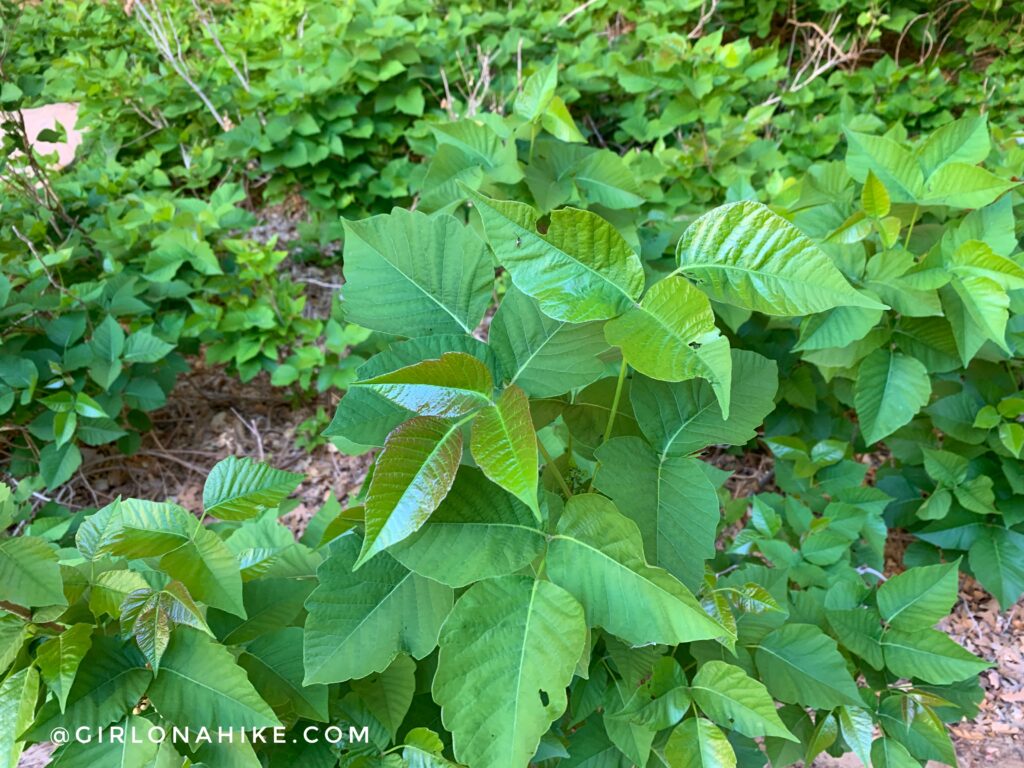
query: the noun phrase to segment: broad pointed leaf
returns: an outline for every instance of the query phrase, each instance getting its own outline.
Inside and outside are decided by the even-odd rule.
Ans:
[[[1024,592],[1024,535],[1016,531],[994,526],[985,526],[969,549],[969,562],[972,572],[981,583],[997,600],[1002,608],[1007,609],[1019,599]]]
[[[474,460],[487,477],[510,492],[528,506],[540,521],[538,501],[538,455],[537,440],[532,421],[528,397],[519,387],[511,386],[504,390],[496,403],[485,408],[474,418],[471,436],[471,449]]]
[[[538,230],[539,212],[524,203],[494,200],[472,192],[471,197],[481,215],[489,241],[500,263],[508,269],[516,288],[537,299],[543,312],[556,320],[579,323],[610,318],[620,314],[635,302],[643,288],[644,276],[640,260],[613,226],[592,212],[568,208],[552,211],[549,228],[544,234]]]
[[[507,382],[518,386],[533,397],[549,397],[588,385],[604,375],[606,366],[600,356],[610,350],[600,322],[575,324],[553,319],[544,314],[536,300],[528,296],[513,285],[508,290],[492,320],[488,340],[501,362]]]
[[[268,508],[275,507],[297,488],[304,478],[299,474],[276,469],[267,464],[256,462],[249,458],[239,458],[233,456],[220,461],[212,468],[203,488],[203,506],[206,514],[224,520],[243,520],[255,517]]]
[[[755,436],[756,430],[773,408],[778,382],[777,366],[774,361],[752,352],[733,349],[730,418],[725,418],[710,385],[703,381],[665,383],[638,376],[633,378],[630,393],[633,408],[641,429],[659,456],[684,456],[714,444],[742,445]]]
[[[681,271],[691,278],[712,299],[723,303],[772,315],[804,315],[827,310],[837,306],[855,306],[878,309],[885,306],[855,290],[823,251],[793,225],[760,203],[740,202],[721,206],[695,220],[684,234],[677,247],[677,258]]]
[[[365,523],[366,537],[363,542],[363,550],[356,564],[357,569],[379,552],[406,538],[420,529],[450,489],[461,459],[463,442],[461,424],[432,417],[416,417],[399,426],[389,435],[382,452],[377,458],[365,505]]]
[[[48,688],[56,695],[62,712],[65,708],[68,695],[82,660],[92,645],[92,625],[79,622],[55,637],[41,644],[36,653],[36,663]]]
[[[306,602],[308,613],[304,634],[305,683],[330,683],[360,678],[385,669],[399,652],[407,652],[416,659],[423,658],[436,647],[439,629],[452,607],[453,593],[451,588],[411,572],[386,553],[374,558],[356,574],[352,572],[361,544],[357,535],[347,533],[331,543],[328,557],[317,571],[318,585]]]
[[[958,595],[958,562],[949,563],[913,568],[891,578],[881,585],[877,594],[877,604],[882,617],[893,627],[906,631],[932,627],[948,614]]]
[[[56,549],[52,544],[37,536],[20,535],[0,540],[0,582],[3,586],[3,598],[23,607],[30,607],[67,604]]]
[[[696,703],[705,714],[718,724],[738,731],[751,738],[771,736],[797,741],[779,718],[774,702],[763,684],[752,678],[739,667],[719,661],[708,661],[701,666],[691,684],[690,689]]]
[[[424,416],[459,417],[490,404],[494,385],[490,372],[481,360],[461,352],[445,352],[439,359],[427,360],[387,373],[356,382],[351,386],[369,389],[407,410]]]
[[[450,492],[420,530],[387,551],[397,560],[419,574],[454,587],[462,587],[476,581],[512,573],[529,564],[544,550],[545,538],[529,509],[486,479],[479,471],[464,467],[459,472]]]
[[[163,658],[162,666],[146,693],[161,716],[176,726],[197,729],[202,727],[243,728],[273,727],[280,724],[269,705],[260,697],[228,649],[201,632],[187,627],[178,627],[174,632]]]
[[[437,671],[432,687],[433,697],[440,703],[445,726],[453,735],[455,756],[461,761],[482,768],[520,768],[531,761],[543,734],[566,709],[566,691],[585,643],[586,629],[582,607],[566,591],[551,583],[522,576],[508,576],[476,583],[460,599],[442,629]]]
[[[293,714],[313,721],[328,722],[328,687],[321,684],[304,685],[303,644],[303,629],[299,627],[286,627],[256,638],[245,646],[244,652],[239,658],[239,663],[247,672],[250,680],[263,699],[280,715]]]
[[[352,689],[378,721],[388,730],[392,741],[396,741],[398,731],[410,707],[416,688],[416,664],[408,655],[398,655],[385,670],[361,679],[352,681],[350,685]]]
[[[917,678],[926,682],[941,685],[957,682],[976,675],[990,667],[989,663],[971,654],[942,632],[931,629],[918,629],[912,632],[891,629],[884,634],[881,642],[886,665],[891,672],[899,677]]]
[[[793,623],[772,631],[761,640],[755,656],[759,676],[774,697],[786,703],[797,703],[810,707],[829,709],[839,704],[858,706],[862,704],[857,688],[834,641],[813,625]]]
[[[493,275],[491,261],[484,244],[474,232],[449,215],[429,216],[396,208],[391,214],[376,216],[357,222],[345,222],[345,303],[348,321],[373,329],[404,336],[423,336],[445,333],[471,333],[480,321],[490,300]]]
[[[620,513],[611,501],[595,493],[573,496],[568,502],[558,523],[557,534],[550,540],[547,562],[549,577],[576,597],[585,607],[589,627],[599,626],[634,645],[675,644],[697,640],[729,637],[727,630],[709,617],[689,590],[665,570],[648,565],[644,558],[641,534],[635,523]]]
[[[39,675],[34,666],[28,666],[4,678],[0,685],[0,765],[4,768],[17,768],[24,745],[22,734],[31,723],[38,699],[39,689]],[[50,738],[48,734],[41,738]]]
[[[886,437],[907,423],[928,403],[931,393],[931,382],[926,368],[919,360],[887,349],[878,349],[862,361],[856,382],[854,401],[865,442],[870,445]]]
[[[680,381],[702,377],[711,383],[724,414],[728,418],[732,369],[728,340],[721,336],[714,322],[714,315],[708,298],[683,277],[669,277],[652,286],[640,303],[605,325],[605,335],[610,344],[620,347],[627,363],[644,375],[664,381]]]
[[[673,768],[737,768],[737,759],[732,746],[724,733],[707,719],[699,717],[692,717],[684,721],[673,730],[664,749],[665,764]]]
[[[650,562],[666,570],[692,590],[701,588],[704,576],[704,561],[714,556],[717,526],[721,518],[717,491],[702,469],[700,460],[680,457],[658,458],[645,441],[635,437],[619,437],[604,443],[596,452],[599,465],[595,475],[595,486],[602,492],[610,496],[620,510],[636,523],[643,537],[644,553]]]

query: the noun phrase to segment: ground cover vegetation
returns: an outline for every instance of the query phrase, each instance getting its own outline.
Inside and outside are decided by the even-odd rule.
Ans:
[[[1024,267],[1019,246],[1022,84],[1014,55],[1024,47],[1022,3],[604,2],[507,5],[406,3],[3,2],[0,183],[0,452],[0,762],[10,765],[58,726],[281,728],[285,743],[66,743],[53,755],[55,764],[411,766],[784,766],[848,752],[879,768],[957,762],[946,725],[975,715],[983,694],[977,675],[990,667],[935,628],[954,604],[965,572],[1008,610],[1024,593]],[[303,476],[242,456],[212,467],[198,509],[160,498],[65,506],[48,495],[81,472],[86,455],[132,455],[182,374],[199,361],[282,388],[295,401],[344,392],[322,435],[347,456],[373,455],[361,491],[323,504],[297,535],[281,521]],[[77,103],[83,145],[65,168],[32,144],[64,139],[60,126],[31,138],[20,111],[56,101]],[[717,456],[770,455],[774,474],[751,495],[733,496]],[[288,243],[254,236],[263,210],[300,194],[307,214]],[[303,743],[309,725],[367,728],[368,740]],[[310,308],[301,266],[333,276],[327,306]],[[890,532],[911,536],[893,564]]]

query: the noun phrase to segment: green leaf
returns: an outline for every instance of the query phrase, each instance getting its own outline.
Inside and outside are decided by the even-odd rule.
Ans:
[[[89,607],[93,614],[98,618],[105,614],[118,619],[121,614],[121,606],[127,595],[137,590],[146,589],[149,585],[140,573],[128,570],[117,570],[113,571],[105,571],[96,575],[90,586]]]
[[[414,414],[368,388],[350,388],[341,401],[332,421],[323,434],[339,440],[347,453],[362,453],[375,446],[382,446],[387,436],[393,429]],[[440,358],[445,352],[460,351],[476,357],[487,365],[496,380],[502,375],[495,357],[487,345],[472,337],[464,335],[443,334],[425,338],[413,339],[393,344],[386,350],[372,358],[358,369],[357,374],[361,379],[372,378],[425,360]]]
[[[824,313],[815,314],[805,319],[801,325],[799,341],[793,349],[801,351],[814,351],[847,346],[863,338],[878,324],[884,313],[879,309],[868,309],[860,307],[837,307]]]
[[[548,107],[554,95],[558,80],[558,62],[556,58],[548,64],[542,65],[525,80],[513,106],[514,113],[529,122],[537,121]]]
[[[883,183],[895,202],[916,202],[924,187],[924,176],[917,160],[911,152],[889,137],[869,135],[845,129],[848,147],[845,163],[850,174],[857,182],[866,183],[868,174],[872,173]]]
[[[398,655],[383,672],[351,682],[351,687],[374,716],[389,732],[392,742],[397,740],[398,731],[411,705],[416,687],[416,663],[406,655]]]
[[[912,757],[903,745],[893,739],[882,737],[875,740],[871,747],[870,759],[873,768],[920,768],[920,763]]]
[[[543,551],[545,539],[529,509],[491,483],[479,471],[464,467],[459,472],[449,493],[420,530],[388,551],[394,558],[416,573],[454,587],[464,587],[475,581],[512,573],[529,564]]]
[[[173,504],[130,499],[120,503],[120,523],[104,550],[116,555],[131,558],[159,558],[160,568],[173,578],[182,582],[193,596],[209,605],[245,617],[241,588],[242,584],[238,561],[220,537],[183,509]]]
[[[767,736],[773,736],[795,741],[799,741],[785,726],[779,718],[773,701],[764,685],[750,677],[739,667],[719,661],[712,660],[702,664],[692,682],[690,688],[694,699],[703,712],[715,722],[752,738]]]
[[[413,573],[385,553],[375,558],[356,574],[351,572],[362,543],[355,534],[345,534],[331,543],[328,556],[317,570],[318,585],[306,601],[307,616],[304,636],[305,684],[337,682],[360,678],[385,670],[399,652],[407,652],[416,659],[423,658],[436,647],[439,629],[452,607],[453,593],[451,588]]]
[[[720,519],[719,501],[716,489],[703,470],[700,460],[680,457],[659,458],[644,440],[634,437],[618,437],[605,442],[595,453],[599,465],[595,475],[595,487],[611,498],[622,512],[636,523],[643,537],[643,551],[650,562],[666,570],[693,591],[701,588],[704,576],[704,561],[714,556],[717,527]]]
[[[610,344],[620,347],[627,362],[639,372],[651,378],[667,381],[681,381],[699,377],[711,382],[724,415],[728,418],[730,386],[732,372],[728,340],[721,336],[714,322],[714,315],[708,298],[683,277],[670,277],[653,285],[640,303],[605,325],[605,336]]]
[[[990,142],[986,115],[964,117],[950,122],[933,131],[921,144],[917,150],[917,158],[922,167],[925,176],[929,177],[939,168],[949,163],[962,163],[973,165],[983,162],[988,156],[990,149]]]
[[[917,678],[926,682],[941,685],[961,681],[978,674],[992,665],[968,652],[942,632],[931,629],[917,629],[912,632],[891,629],[884,633],[881,641],[886,665],[890,671],[898,677]]]
[[[471,333],[482,318],[490,299],[493,276],[491,260],[484,244],[474,232],[449,215],[429,216],[396,208],[392,213],[354,222],[345,221],[345,294],[346,320],[379,331],[410,337],[447,333]]]
[[[165,766],[158,761],[158,754],[162,743],[145,737],[153,725],[148,719],[130,715],[121,722],[120,727],[124,728],[124,738],[116,739],[109,730],[102,738],[94,738],[88,741],[71,741],[55,751],[51,764],[52,768],[93,768],[97,766],[120,766],[124,768],[141,768],[151,766]]]
[[[880,615],[874,608],[851,608],[849,609],[827,609],[826,616],[829,624],[842,645],[865,660],[874,669],[881,670],[885,664],[880,643],[882,631]]]
[[[327,686],[319,684],[304,685],[303,646],[303,629],[299,627],[286,627],[260,636],[247,645],[238,660],[240,665],[247,671],[249,679],[262,698],[282,717],[290,713],[300,717],[324,723],[329,720]]]
[[[861,205],[866,215],[875,218],[880,218],[888,215],[891,207],[891,201],[884,185],[873,172],[869,170],[861,192]]]
[[[579,323],[610,318],[620,314],[633,305],[644,287],[643,269],[639,258],[613,226],[592,212],[569,208],[560,209],[551,213],[549,226],[545,234],[538,231],[539,211],[523,203],[493,200],[475,193],[469,193],[483,220],[489,242],[499,261],[510,272],[515,287],[538,300],[542,312],[557,320]]]
[[[679,242],[677,258],[681,271],[692,279],[713,300],[766,314],[783,316],[804,315],[827,310],[837,306],[854,306],[884,310],[884,305],[856,291],[823,251],[793,225],[760,203],[746,201],[721,206],[700,217],[690,225]]]
[[[573,496],[567,503],[549,545],[547,564],[550,579],[575,596],[585,607],[588,626],[599,626],[634,645],[658,643],[674,645],[695,640],[729,637],[727,630],[708,616],[690,591],[666,571],[648,565],[644,559],[641,534],[635,523],[620,513],[611,501],[595,493]]]
[[[63,714],[56,699],[51,699],[42,705],[26,738],[33,741],[47,740],[55,727],[65,727],[74,732],[74,727],[85,725],[96,728],[121,719],[139,700],[149,685],[153,675],[145,667],[145,659],[134,647],[127,645],[118,638],[99,635],[93,638],[92,646],[81,663],[67,698]]]
[[[426,728],[416,727],[405,734],[402,752],[402,757],[408,768],[457,768],[457,767],[443,756],[444,744],[436,733]]]
[[[462,762],[482,768],[520,768],[531,761],[542,736],[567,707],[566,691],[585,643],[586,629],[582,607],[564,590],[554,584],[522,576],[507,576],[477,583],[461,597],[442,629],[437,671],[432,686],[433,697],[441,706],[444,725],[453,735],[455,756]]]
[[[478,466],[488,478],[513,494],[532,510],[539,522],[541,518],[538,502],[538,455],[537,440],[532,421],[528,396],[518,387],[511,386],[503,391],[496,403],[485,408],[474,418],[471,435],[471,452]]]
[[[125,345],[123,358],[126,362],[137,363],[154,363],[162,359],[175,349],[175,345],[168,343],[154,336],[151,328],[147,327],[133,333],[128,338]]]
[[[944,205],[959,208],[981,208],[993,202],[1003,194],[1017,186],[1016,182],[1006,180],[979,166],[957,162],[951,162],[940,167],[929,177],[920,201],[924,205]]]
[[[870,765],[871,759],[870,755],[874,730],[874,721],[870,712],[861,707],[841,706],[835,711],[843,739],[850,748],[866,767]]]
[[[855,386],[854,401],[865,442],[870,445],[886,437],[907,423],[928,403],[931,393],[931,383],[927,370],[921,362],[908,356],[885,349],[877,349],[861,362]]]
[[[176,726],[194,729],[219,727],[226,728],[254,728],[279,726],[280,722],[269,706],[258,694],[229,650],[199,631],[186,627],[175,629],[163,658],[161,668],[146,693],[161,716]]]
[[[551,397],[589,384],[603,376],[606,365],[599,357],[609,349],[603,333],[603,324],[599,322],[575,324],[553,319],[542,313],[538,302],[513,286],[509,288],[492,320],[487,340],[501,361],[507,383],[517,385],[532,397]]]
[[[89,369],[89,376],[104,390],[108,390],[120,375],[122,370],[121,356],[124,350],[125,338],[124,331],[113,316],[108,315],[96,329],[89,343],[89,347],[95,359]]]
[[[816,626],[794,623],[776,629],[763,638],[755,654],[755,659],[761,679],[773,696],[781,701],[822,709],[830,709],[840,704],[858,706],[862,704],[857,688],[835,643]]]
[[[575,182],[590,203],[601,205],[612,210],[635,208],[644,204],[646,200],[640,193],[634,174],[620,156],[609,150],[599,150],[587,155],[580,163],[575,175]]]
[[[949,285],[939,290],[943,309],[949,321],[962,362],[966,366],[987,340],[991,341],[1004,350],[1009,351],[1006,339],[1006,330],[1009,314],[1010,299],[1007,293],[998,282],[985,277],[961,275],[954,278]]]
[[[959,584],[958,575],[958,560],[956,562],[913,568],[891,578],[882,584],[877,593],[877,604],[882,617],[894,628],[905,631],[931,627],[948,614],[957,597]]]
[[[91,647],[92,624],[79,623],[72,626],[53,638],[46,641],[39,646],[36,655],[36,663],[48,688],[56,695],[62,713],[66,706],[66,701],[80,664],[83,658]]]
[[[138,589],[126,595],[120,606],[122,634],[130,633],[135,637],[137,645],[149,662],[154,672],[158,672],[161,658],[167,647],[173,627],[182,624],[212,634],[200,609],[181,582],[173,581],[158,591],[148,588]]]
[[[34,667],[28,666],[4,678],[0,686],[0,765],[4,768],[17,768],[24,744],[19,737],[31,723],[38,698],[39,688],[39,675]]]
[[[641,429],[659,456],[685,456],[713,444],[742,445],[755,436],[756,430],[773,409],[778,382],[777,363],[750,351],[732,349],[732,375],[729,418],[723,418],[722,411],[710,385],[703,381],[663,383],[640,376],[633,377],[630,398]]]
[[[420,529],[450,489],[461,459],[463,443],[461,425],[432,417],[416,417],[396,428],[388,437],[376,462],[365,505],[365,522],[366,536],[356,568],[360,567],[376,554],[406,538]]]
[[[990,245],[980,240],[970,240],[961,244],[948,260],[947,264],[954,273],[963,276],[984,277],[998,284],[1004,289],[1013,290],[1024,288],[1024,268],[1012,259],[999,255],[993,251]]]
[[[55,442],[42,447],[39,458],[39,471],[48,491],[68,481],[81,465],[82,457],[79,449],[74,443],[66,443],[58,447]]]
[[[211,470],[203,487],[203,506],[206,514],[223,520],[246,520],[257,516],[267,509],[275,507],[297,488],[304,478],[303,475],[276,469],[266,464],[256,462],[249,458],[239,458],[232,456],[217,463]]]
[[[3,586],[3,598],[26,608],[54,605],[67,605],[56,549],[52,544],[39,537],[22,535],[0,540],[0,582]]]
[[[665,763],[672,768],[736,768],[737,760],[733,748],[723,732],[707,719],[698,717],[686,719],[672,731],[664,750]]]
[[[479,359],[460,352],[447,352],[435,360],[426,360],[391,372],[352,383],[352,387],[368,388],[407,410],[424,416],[447,417],[459,417],[490,404],[494,386],[490,372]]]
[[[971,571],[981,583],[996,599],[1003,609],[1007,609],[1017,601],[1024,592],[1024,535],[1018,532],[995,526],[984,526],[968,552]]]

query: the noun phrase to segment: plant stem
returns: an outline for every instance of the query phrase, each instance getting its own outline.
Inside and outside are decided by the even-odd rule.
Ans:
[[[571,498],[573,495],[564,478],[558,469],[550,455],[538,437],[537,444],[540,452],[546,464],[550,466],[555,477],[567,498]]]
[[[919,205],[915,205],[904,243],[904,249],[909,251],[909,243],[919,212]]]
[[[607,442],[610,438],[612,433],[617,412],[628,367],[625,358],[623,358],[620,368],[610,412],[603,437],[602,443]]]

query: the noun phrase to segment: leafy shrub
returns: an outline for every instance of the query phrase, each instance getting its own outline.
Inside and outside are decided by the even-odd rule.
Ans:
[[[790,406],[769,429],[776,454],[806,466],[815,457],[804,436],[849,437],[858,449],[866,452],[883,439],[893,466],[880,468],[876,484],[895,497],[886,514],[888,525],[913,529],[921,541],[908,554],[919,564],[965,552],[964,564],[1005,607],[1024,594],[1024,579],[1012,564],[1023,557],[1024,488],[1019,467],[1024,441],[1020,405],[1024,283],[1013,205],[1017,183],[979,166],[992,152],[986,119],[964,117],[911,144],[897,128],[881,136],[849,131],[846,162],[813,167],[804,181],[787,194],[792,221],[821,243],[857,286],[889,307],[843,307],[789,322],[798,329],[785,365],[792,371],[782,397]],[[815,426],[827,412],[824,405],[836,411],[855,410],[858,422],[856,431],[838,425],[830,436]],[[738,329],[738,335],[756,348],[782,329],[783,320],[768,330],[755,330],[756,322]]]

